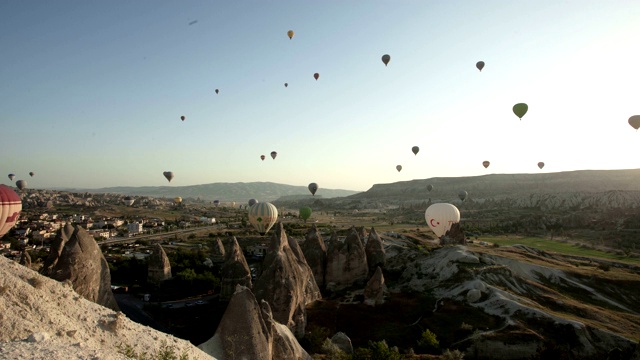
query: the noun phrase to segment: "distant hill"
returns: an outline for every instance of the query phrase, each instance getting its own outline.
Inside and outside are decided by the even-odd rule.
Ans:
[[[246,183],[238,182],[236,183],[216,183],[186,186],[155,186],[133,187],[113,187],[94,189],[64,189],[64,191],[98,193],[110,193],[137,196],[166,197],[199,198],[203,200],[212,200],[245,202],[252,198],[262,201],[273,201],[283,196],[287,197],[292,196],[313,198],[306,186],[297,186],[267,182],[254,182]],[[358,193],[357,191],[319,188],[314,198],[326,198],[344,197]]]

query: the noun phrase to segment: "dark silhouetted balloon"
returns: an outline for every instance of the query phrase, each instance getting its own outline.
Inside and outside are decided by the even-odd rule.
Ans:
[[[318,189],[318,184],[316,183],[310,183],[308,186],[309,191],[313,194],[311,195],[315,195],[315,194]]]
[[[288,83],[284,83],[284,86],[287,87],[288,87]]]
[[[433,186],[432,184],[428,184],[427,187],[428,192],[432,191],[433,190]]]
[[[544,162],[538,162],[538,164],[537,164],[539,168],[540,169],[544,169],[542,168],[546,165],[545,164]]]
[[[13,180],[15,176],[15,174],[11,173],[9,175],[8,173],[8,178],[11,180]]]
[[[459,196],[460,200],[464,201],[466,198],[468,194],[466,191],[462,190],[458,193],[458,198]]]
[[[386,66],[387,66],[390,60],[390,55],[386,54],[382,56],[382,61],[385,65]]]
[[[218,94],[219,94],[219,89],[215,89],[215,93]]]
[[[485,65],[484,61],[478,61],[476,64],[477,69],[480,71],[482,71],[482,69],[483,69]]]
[[[253,206],[254,204],[258,203],[258,200],[252,198],[252,199],[249,200],[248,203],[249,206]]]
[[[319,73],[315,73],[314,76],[315,80],[318,80],[319,76],[320,76]]]
[[[186,116],[182,116],[179,118],[183,121],[187,120],[186,119]]]
[[[527,113],[528,109],[528,105],[525,103],[519,103],[513,106],[513,110],[514,114],[520,118],[520,119]]]
[[[276,151],[272,151],[270,154],[273,160],[274,159],[277,157],[277,153]]]
[[[484,167],[484,168],[488,168],[490,164],[490,162],[488,161],[483,161],[483,163],[482,163]]]
[[[412,149],[412,153],[413,151],[414,155],[418,155],[417,154],[419,151],[419,147],[417,146],[413,146]]]
[[[265,155],[261,155],[260,157],[262,161],[264,161],[266,157]]]
[[[29,174],[32,178],[35,174],[34,172],[29,172]]]
[[[166,171],[164,172],[163,173],[164,176],[170,183],[171,181],[174,177],[174,173],[170,171]]]
[[[24,180],[18,180],[16,183],[16,187],[21,190],[25,189],[27,186],[27,182]]]
[[[399,173],[402,169],[402,166],[401,165],[397,165],[396,168]]]
[[[628,121],[631,126],[635,129],[638,130],[640,127],[640,115],[633,115],[635,116],[631,116]]]

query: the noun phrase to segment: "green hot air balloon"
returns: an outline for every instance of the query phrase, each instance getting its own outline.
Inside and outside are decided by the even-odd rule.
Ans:
[[[519,103],[513,106],[513,113],[521,119],[527,113],[528,109],[528,105],[525,103]]]
[[[306,220],[311,216],[312,210],[310,207],[304,206],[305,207],[301,207],[299,211],[299,217],[304,220],[305,224],[306,222]]]

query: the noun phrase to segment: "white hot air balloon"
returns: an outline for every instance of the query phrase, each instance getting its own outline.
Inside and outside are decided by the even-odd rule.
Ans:
[[[250,207],[248,213],[249,221],[258,232],[262,235],[266,234],[270,229],[276,222],[278,218],[278,212],[277,208],[273,204],[266,202],[259,202]]]
[[[455,223],[459,223],[460,219],[460,213],[457,207],[448,203],[437,203],[428,207],[425,213],[425,219],[428,225],[438,238],[442,237],[451,227]]]

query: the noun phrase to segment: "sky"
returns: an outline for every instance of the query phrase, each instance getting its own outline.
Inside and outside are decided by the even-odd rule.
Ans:
[[[0,4],[0,172],[17,174],[12,182],[3,174],[1,182],[8,185],[23,178],[30,188],[140,186],[180,186],[224,182],[271,182],[305,186],[313,181],[323,188],[365,191],[375,184],[430,178],[580,170],[640,168],[640,133],[627,124],[629,117],[640,113],[640,2],[633,0],[512,0],[488,1],[464,0],[190,1],[4,0]],[[529,111],[521,120],[511,110],[515,103],[528,103]],[[176,176],[169,184],[162,172],[173,171]],[[387,67],[380,59],[385,53],[392,57]],[[482,72],[476,68],[477,61],[486,62]],[[416,156],[411,151],[413,145],[421,149]],[[275,161],[268,154],[278,151]]]

